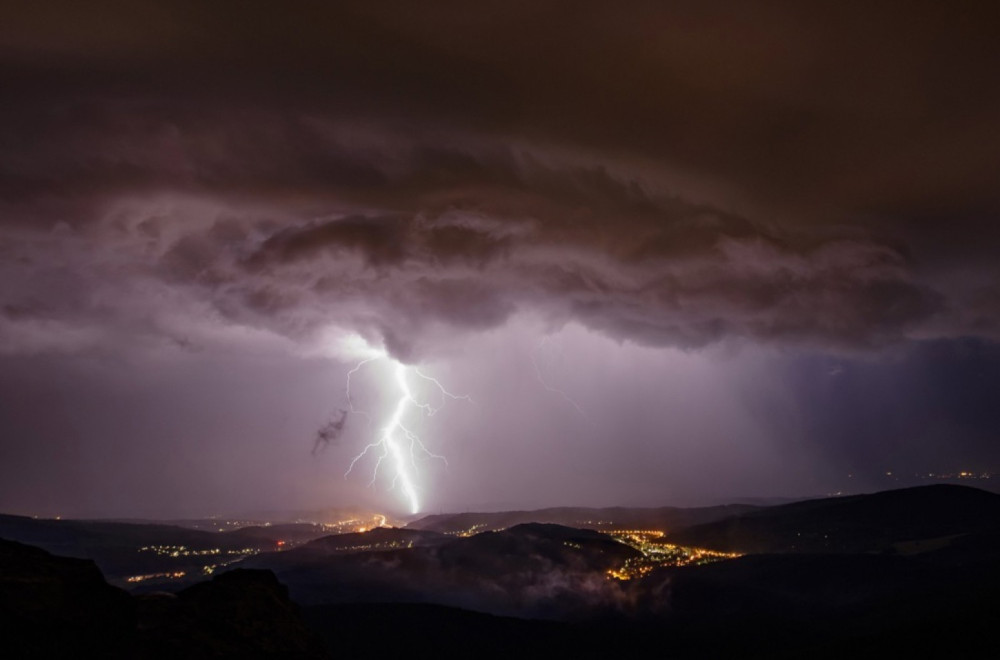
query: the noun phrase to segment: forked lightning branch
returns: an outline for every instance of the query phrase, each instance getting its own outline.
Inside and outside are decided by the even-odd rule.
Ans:
[[[436,379],[422,372],[417,367],[406,365],[392,358],[382,349],[373,348],[362,341],[362,346],[355,345],[352,352],[365,356],[348,372],[346,386],[347,401],[350,412],[368,417],[371,422],[381,424],[374,438],[351,462],[344,476],[348,477],[356,468],[367,463],[371,465],[372,473],[369,485],[374,485],[381,471],[388,464],[393,489],[399,488],[412,514],[420,512],[421,504],[416,477],[420,462],[427,459],[441,460],[447,466],[447,459],[430,451],[417,433],[407,426],[407,419],[414,414],[434,415],[447,399],[471,401],[469,396],[452,394]],[[366,369],[385,379],[374,367],[380,363],[389,363],[391,376],[378,384],[382,392],[394,392],[392,398],[395,402],[388,417],[382,421],[370,412],[355,408],[351,390],[353,378]],[[441,396],[441,405],[436,405],[414,393],[414,383],[422,383],[433,387]]]

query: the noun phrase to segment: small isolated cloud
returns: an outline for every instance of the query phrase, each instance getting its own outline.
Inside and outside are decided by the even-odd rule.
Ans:
[[[313,449],[314,454],[327,448],[328,446],[337,444],[346,424],[348,414],[347,410],[342,409],[338,411],[339,416],[336,416],[318,429],[316,433]]]

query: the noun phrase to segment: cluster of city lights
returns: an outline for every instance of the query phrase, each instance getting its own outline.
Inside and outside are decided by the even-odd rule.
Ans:
[[[702,548],[683,546],[661,542],[665,532],[658,530],[608,530],[608,534],[620,542],[630,546],[642,553],[640,557],[630,558],[621,566],[607,572],[608,577],[618,580],[632,580],[646,575],[656,568],[667,566],[675,567],[706,564],[741,557],[742,553],[723,552]]]

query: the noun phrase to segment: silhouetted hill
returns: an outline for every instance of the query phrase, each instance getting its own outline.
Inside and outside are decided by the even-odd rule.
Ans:
[[[444,533],[474,532],[504,529],[525,523],[553,523],[581,529],[651,529],[665,531],[705,523],[756,510],[761,507],[746,505],[727,505],[720,506],[693,508],[660,507],[656,508],[628,507],[595,508],[573,507],[550,508],[530,511],[477,512],[431,515],[409,523],[408,528],[436,531]]]
[[[279,542],[299,544],[304,543],[322,536],[327,533],[321,525],[309,523],[285,523],[273,525],[250,526],[228,531],[219,532],[225,542],[232,546],[243,546],[254,542],[274,546]]]
[[[959,536],[986,533],[1000,529],[1000,495],[964,486],[948,485],[933,485],[870,494],[805,501],[760,510],[706,524],[694,526],[668,534],[667,540],[674,543],[747,553],[801,552],[846,553],[875,552],[925,552],[942,548]]]
[[[287,589],[268,571],[235,570],[180,591],[177,595],[155,594],[136,597],[142,633],[137,643],[137,653],[144,658],[297,658],[306,659],[326,657],[321,641],[305,624],[296,605],[289,599]]]
[[[785,555],[748,557],[730,562],[660,571],[631,595],[641,604],[632,616],[592,617],[580,622],[528,620],[425,604],[346,604],[305,607],[304,617],[323,636],[331,650],[352,658],[380,658],[432,652],[469,654],[479,658],[619,657],[708,658],[881,658],[983,658],[983,644],[992,639],[995,618],[993,602],[1000,580],[997,570],[944,569],[908,558],[876,555]],[[383,633],[391,620],[391,636]]]
[[[212,542],[219,538],[220,534],[168,525],[96,521],[39,519],[20,516],[0,515],[0,537],[40,546],[52,552],[69,556],[84,556],[93,549],[128,546],[133,547],[156,544],[184,545],[194,547],[204,546],[213,547]]]
[[[135,628],[135,614],[131,597],[125,592],[107,584],[94,562],[88,560],[54,556],[42,549],[7,540],[0,539],[0,625],[4,630],[1,643],[5,657],[56,657],[73,649],[74,654],[103,653],[119,654],[124,651]]]
[[[875,554],[786,554],[778,555],[752,555],[730,561],[658,571],[644,579],[636,596],[640,610],[671,626],[679,646],[695,649],[721,639],[740,640],[723,656],[738,657],[982,657],[981,644],[992,636],[995,625],[995,595],[1000,587],[1000,565],[994,559],[966,565],[946,565],[919,557]]]
[[[243,560],[238,566],[272,569],[288,587],[294,599],[304,605],[357,602],[436,603],[500,614],[543,617],[566,617],[585,610],[618,604],[622,586],[605,578],[606,571],[641,553],[600,533],[548,524],[527,524],[496,532],[486,532],[469,538],[452,538],[415,530],[377,530],[352,536],[360,541],[371,535],[375,540],[416,538],[430,543],[406,548],[364,552],[316,552],[309,545],[289,552],[263,554]],[[341,541],[337,536],[316,541],[316,547]]]
[[[381,553],[396,550],[433,546],[453,541],[450,537],[433,532],[387,527],[379,527],[368,531],[325,536],[314,540],[299,547],[279,552],[267,553],[241,561],[238,565],[244,567],[265,567],[271,570],[279,571],[317,565],[328,565],[330,557],[356,554]]]
[[[465,656],[480,659],[566,657],[568,651],[589,651],[579,657],[594,657],[593,650],[585,645],[594,639],[569,623],[505,617],[431,604],[395,603],[323,605],[304,608],[303,617],[321,635],[331,652],[341,657],[359,659],[407,658],[417,653],[428,656]],[[391,627],[391,634],[387,634],[387,625]]]
[[[113,658],[326,658],[320,641],[305,625],[295,605],[289,600],[286,588],[268,571],[232,571],[178,593],[134,597],[106,583],[93,561],[56,556],[36,547],[0,539],[0,643],[5,657],[26,658],[92,657]]]
[[[639,552],[599,532],[543,523],[525,523],[500,531],[482,533],[471,537],[458,539],[441,547],[436,554],[441,564],[449,569],[460,569],[494,576],[509,571],[532,571],[542,563],[550,567],[603,572],[621,565],[627,559],[638,556]]]
[[[436,545],[450,541],[449,537],[435,532],[404,528],[378,527],[368,531],[325,536],[311,541],[300,547],[282,553],[287,559],[296,561],[311,556],[321,556],[354,552],[367,552]]]

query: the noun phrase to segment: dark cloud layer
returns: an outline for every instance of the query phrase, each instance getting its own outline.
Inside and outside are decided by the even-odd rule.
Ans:
[[[575,318],[621,339],[698,347],[730,336],[848,346],[878,345],[914,335],[996,334],[995,223],[977,224],[996,207],[998,93],[991,77],[999,56],[988,29],[991,8],[875,5],[860,14],[835,5],[764,4],[759,7],[639,4],[623,12],[595,3],[572,7],[556,3],[421,8],[395,3],[321,5],[310,3],[276,12],[267,4],[146,3],[80,8],[71,3],[19,9],[5,21],[2,194],[5,224],[19,232],[48,232],[58,222],[85,230],[90,240],[160,260],[160,277],[196,284],[222,313],[242,320],[363,298],[372,310],[331,320],[417,333],[429,322],[476,328],[501,323],[517,309],[541,310],[559,322]],[[158,204],[174,196],[206,201],[214,208],[169,235],[156,236]],[[5,301],[5,309],[29,309],[30,297]],[[321,322],[294,318],[280,332]],[[947,279],[971,264],[980,276]],[[16,253],[20,235],[5,240]]]

